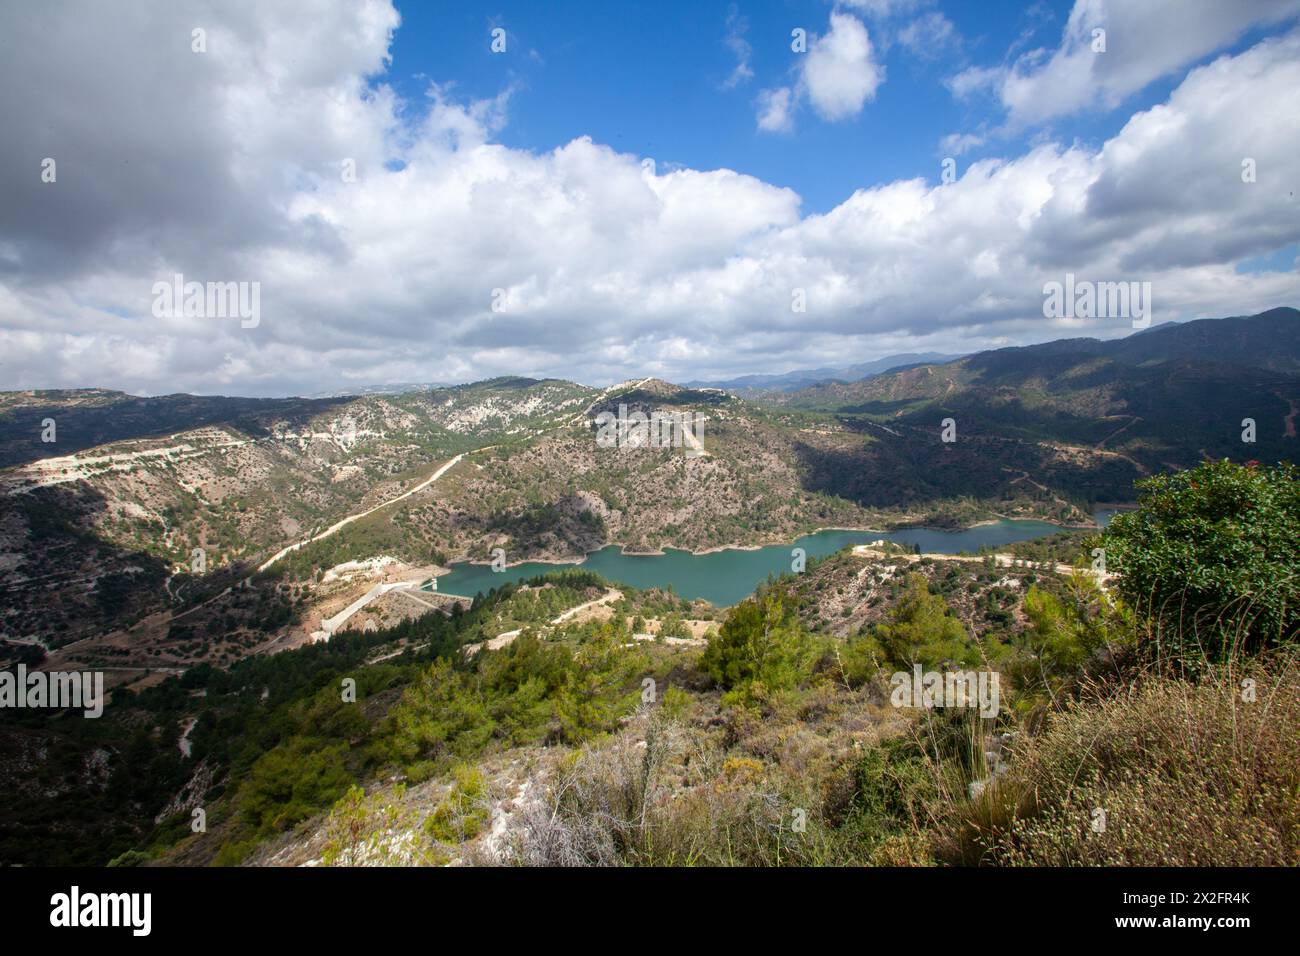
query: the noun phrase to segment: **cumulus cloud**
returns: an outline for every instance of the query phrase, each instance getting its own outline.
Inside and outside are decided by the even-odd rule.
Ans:
[[[1159,0],[1134,3],[1123,0],[1076,0],[1056,50],[1036,49],[1023,53],[1010,64],[997,67],[972,67],[954,77],[949,86],[960,97],[982,89],[992,90],[1007,113],[1008,125],[1015,130],[1092,107],[1114,108],[1128,96],[1210,54],[1227,47],[1253,26],[1282,23],[1300,14],[1300,0]],[[1104,52],[1097,52],[1096,31],[1104,32]]]
[[[829,32],[813,41],[807,52],[802,74],[802,82],[813,108],[826,120],[840,120],[859,114],[867,100],[874,98],[877,89],[884,80],[885,68],[874,60],[872,44],[866,28],[861,21],[849,14],[832,12]]]
[[[762,91],[758,99],[758,129],[770,132],[789,132],[793,127],[793,115],[798,103],[805,99],[821,118],[828,121],[842,121],[860,114],[866,102],[873,99],[885,76],[885,67],[878,63],[867,29],[859,19],[851,14],[835,11],[831,13],[828,32],[812,39],[806,52],[800,55],[795,84]]]
[[[1293,92],[1300,87],[1300,37],[1274,38],[1190,72],[1162,105],[1139,114],[1097,150],[1047,141],[1023,155],[971,164],[952,185],[905,179],[858,191],[824,215],[802,215],[798,194],[732,170],[656,169],[585,136],[543,152],[506,147],[494,138],[512,109],[508,89],[484,101],[458,98],[454,86],[431,86],[423,102],[402,103],[382,82],[397,13],[383,0],[336,8],[248,3],[162,5],[149,16],[96,3],[0,9],[0,167],[7,189],[0,215],[0,373],[9,388],[100,385],[152,392],[307,393],[392,381],[460,381],[504,373],[558,375],[598,384],[650,372],[677,379],[815,365],[910,350],[958,351],[1079,334],[1122,335],[1125,322],[1043,319],[1041,285],[1069,271],[1088,279],[1153,281],[1156,319],[1243,313],[1300,299],[1296,272],[1236,272],[1235,263],[1300,241],[1294,194],[1300,174]],[[152,283],[178,272],[193,280],[260,281],[262,322],[247,330],[231,319],[154,316]],[[207,23],[208,53],[190,53],[190,30]],[[43,157],[58,157],[57,182],[40,181]],[[1257,183],[1241,182],[1242,157],[1256,160]],[[790,312],[795,288],[806,290],[807,313]],[[344,159],[355,159],[354,182],[339,174]]]

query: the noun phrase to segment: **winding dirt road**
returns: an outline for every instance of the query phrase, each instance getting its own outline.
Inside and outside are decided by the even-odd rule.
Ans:
[[[954,561],[980,563],[984,562],[984,556],[957,555],[940,553],[912,553],[888,554],[874,549],[869,545],[855,545],[851,551],[857,557],[884,558],[891,561],[897,559],[910,564],[925,559],[940,561]],[[1077,568],[1071,565],[1055,562],[1048,568],[1058,574],[1084,573],[1096,578],[1099,585],[1105,590],[1107,584],[1115,575],[1111,572],[1099,572],[1089,568]],[[1035,563],[1004,553],[992,554],[995,566],[1005,568],[1013,568],[1018,567],[1024,570],[1034,570]],[[1017,561],[1025,562],[1017,565]]]
[[[587,609],[621,599],[624,593],[616,588],[611,588],[601,597],[574,607],[553,618],[546,626],[556,626],[577,614]],[[488,641],[465,645],[464,652],[466,656],[472,656],[486,645],[489,650],[497,650],[510,644],[521,634],[523,629],[517,629],[497,635]]]
[[[348,516],[316,535],[285,547],[258,567],[258,572],[267,570],[288,554],[301,548],[306,545],[333,535],[345,527],[386,507],[403,500],[422,490],[435,482],[464,458],[466,453],[461,453],[440,466],[428,478],[408,490],[364,511]]]
[[[264,571],[273,566],[288,554],[307,545],[331,536],[351,524],[376,512],[412,496],[436,482],[467,455],[476,454],[498,446],[485,446],[458,455],[438,467],[428,478],[411,488],[364,511],[345,517],[320,533],[285,547],[259,566],[258,571]],[[549,428],[535,431],[530,437],[534,437],[580,422],[600,402],[606,399],[612,393],[621,389],[632,391],[650,381],[650,376],[634,384],[621,383],[603,390],[600,395],[574,417]]]

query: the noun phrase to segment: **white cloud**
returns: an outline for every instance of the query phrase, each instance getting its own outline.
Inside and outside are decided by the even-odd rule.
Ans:
[[[793,129],[794,114],[799,104],[806,99],[821,118],[828,121],[843,121],[858,115],[867,101],[873,99],[880,84],[884,82],[885,68],[877,62],[868,31],[859,19],[850,14],[834,11],[830,17],[828,32],[820,37],[812,37],[806,53],[799,55],[793,86],[782,86],[762,91],[757,101],[759,130],[767,132],[788,132]]]
[[[995,89],[1005,76],[1005,69],[971,66],[948,79],[946,83],[953,95],[960,99],[965,99],[980,91]]]
[[[1300,301],[1296,272],[1236,273],[1235,264],[1300,241],[1294,185],[1300,180],[1300,118],[1291,106],[1300,81],[1300,37],[1288,34],[1192,71],[1163,104],[1135,116],[1099,150],[1045,142],[1022,156],[974,163],[950,186],[905,179],[858,191],[826,214],[801,216],[796,193],[733,171],[678,169],[656,176],[632,156],[583,137],[543,153],[503,146],[492,135],[506,120],[509,94],[466,103],[448,86],[433,87],[426,102],[406,104],[363,78],[383,69],[395,13],[385,1],[335,9],[248,4],[162,6],[152,15],[96,4],[0,8],[0,89],[33,91],[1,102],[0,170],[7,192],[0,213],[0,368],[10,388],[100,385],[161,393],[181,390],[253,394],[325,391],[367,382],[461,380],[506,373],[559,375],[599,384],[652,370],[671,378],[822,365],[906,350],[958,351],[1079,334],[1121,335],[1126,324],[1053,322],[1042,317],[1042,283],[1070,271],[1084,278],[1152,280],[1157,318],[1234,314]],[[191,279],[260,281],[263,319],[255,330],[219,319],[157,319],[150,312],[151,283],[178,270]],[[210,23],[207,60],[188,51],[189,30],[196,21]],[[59,156],[58,183],[39,182],[39,160]],[[791,289],[807,290],[808,313],[790,313]],[[1240,182],[1244,156],[1256,159],[1258,183]],[[338,176],[342,157],[357,158],[357,182]],[[506,292],[507,311],[490,310],[497,288]],[[793,94],[788,90],[775,116],[789,117]]]
[[[1121,0],[1076,0],[1057,50],[1036,49],[1023,54],[1007,67],[971,68],[949,82],[955,94],[962,97],[984,86],[993,89],[1007,113],[1010,128],[1021,128],[1092,107],[1113,108],[1126,97],[1216,51],[1227,47],[1254,25],[1281,23],[1300,15],[1300,0],[1148,0],[1138,3]],[[1105,52],[1094,52],[1095,30],[1105,30]]]
[[[931,11],[914,20],[897,33],[899,43],[921,59],[933,60],[945,55],[960,44],[960,37],[952,21],[938,11]]]
[[[972,149],[977,148],[986,142],[986,137],[976,134],[961,134],[953,133],[941,138],[940,145],[943,152],[951,156],[959,156]]]
[[[874,61],[872,45],[867,30],[861,21],[849,14],[832,12],[829,33],[814,40],[806,53],[801,80],[812,106],[821,117],[828,120],[842,120],[860,113],[866,101],[874,98],[877,89],[884,80],[885,68]]]
[[[758,100],[758,114],[757,125],[760,130],[768,132],[789,132],[793,126],[793,110],[794,106],[792,90],[787,86],[761,91]]]
[[[750,64],[752,53],[752,47],[744,37],[748,27],[746,19],[739,15],[736,5],[732,4],[728,11],[726,22],[726,33],[723,40],[736,59],[736,64],[728,78],[724,83],[724,88],[733,88],[751,79],[754,75]]]

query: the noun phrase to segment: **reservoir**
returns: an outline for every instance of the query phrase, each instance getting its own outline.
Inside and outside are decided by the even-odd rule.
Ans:
[[[702,554],[668,548],[663,555],[628,555],[615,544],[589,554],[583,562],[563,565],[529,561],[494,573],[488,564],[453,563],[451,572],[436,579],[439,592],[467,596],[564,568],[579,568],[596,572],[611,581],[642,589],[671,587],[679,596],[691,599],[701,598],[717,606],[729,606],[747,598],[766,578],[791,571],[792,548],[803,548],[808,558],[828,556],[849,545],[863,544],[882,539],[911,546],[918,545],[923,552],[951,554],[977,551],[983,547],[997,548],[1011,543],[1047,536],[1063,529],[1053,524],[1026,520],[1005,520],[954,531],[919,528],[888,532],[827,530],[800,537],[788,545],[774,545],[751,550],[729,549]],[[1104,526],[1113,512],[1108,510],[1093,515]]]

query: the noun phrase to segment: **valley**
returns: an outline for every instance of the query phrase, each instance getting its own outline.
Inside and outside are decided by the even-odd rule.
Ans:
[[[556,564],[586,563],[615,579],[648,587],[671,583],[723,606],[736,602],[767,574],[788,569],[792,546],[814,553],[883,536],[940,551],[976,550],[1015,540],[987,529],[1024,527],[1024,535],[1052,533],[1053,526],[1092,528],[1091,501],[1132,499],[1132,481],[1172,466],[1187,467],[1213,448],[1264,460],[1287,455],[1288,373],[1284,348],[1297,316],[1277,310],[1252,320],[1222,320],[1225,341],[1207,343],[1195,324],[1097,346],[1064,342],[880,372],[862,382],[771,394],[769,403],[642,378],[598,390],[563,382],[503,379],[446,389],[351,399],[242,401],[231,405],[231,424],[127,440],[0,470],[0,588],[13,597],[0,620],[6,638],[72,648],[78,662],[142,668],[231,661],[255,649],[294,647],[321,630],[317,578],[337,565],[383,557],[444,577],[443,589],[465,597]],[[1137,414],[1130,376],[1141,375],[1143,406],[1177,409],[1187,402],[1184,363],[1214,353],[1236,358],[1253,348],[1270,384],[1232,409],[1209,402],[1193,426],[1164,424],[1172,412]],[[592,438],[595,419],[618,408],[699,414],[706,457],[680,448],[603,448]],[[134,400],[93,390],[82,396],[8,396],[0,404],[0,446],[16,449],[33,415],[69,420]],[[1239,421],[1249,413],[1280,428],[1262,428],[1254,448],[1241,445]],[[160,425],[180,413],[164,400],[139,400]],[[940,442],[939,418],[959,421],[959,442]],[[881,529],[851,542],[824,528]],[[500,577],[482,567],[499,551],[508,571]],[[646,555],[673,555],[657,578]],[[1170,339],[1167,359],[1152,363],[1161,335]],[[1006,387],[1016,388],[1015,405],[993,397]],[[220,639],[194,640],[220,620]],[[210,418],[226,406],[199,405],[195,413]],[[1107,349],[1125,358],[1097,367]],[[1213,373],[1200,387],[1217,388]]]
[[[1144,334],[1140,354],[1100,361],[1120,347],[1063,342],[883,371],[861,381],[745,396],[642,378],[599,389],[555,380],[501,379],[443,389],[321,400],[197,404],[199,418],[228,417],[169,432],[179,410],[104,393],[4,396],[0,444],[18,459],[33,415],[75,423],[107,404],[133,404],[113,441],[14,463],[0,472],[0,654],[50,670],[102,670],[114,704],[98,728],[25,717],[0,733],[0,772],[12,785],[36,752],[60,754],[41,780],[53,808],[77,801],[88,862],[121,856],[174,863],[614,862],[612,845],[581,833],[593,810],[549,803],[568,786],[584,800],[609,800],[590,788],[656,742],[651,779],[708,819],[741,822],[739,801],[787,794],[758,815],[775,827],[789,807],[819,806],[825,827],[852,813],[835,795],[841,766],[894,744],[910,725],[886,704],[878,672],[884,659],[993,660],[1027,702],[1057,693],[1078,662],[1043,670],[1048,617],[1119,630],[1117,577],[1089,566],[1118,502],[1135,502],[1141,479],[1179,473],[1214,455],[1244,464],[1294,457],[1288,419],[1300,397],[1300,376],[1273,345],[1243,374],[1230,344],[1275,342],[1300,315],[1274,312],[1225,327],[1229,341],[1208,344],[1194,327]],[[698,447],[601,446],[597,419],[630,410],[699,416]],[[756,612],[783,638],[765,652],[762,679],[718,658]],[[360,847],[343,836],[393,812],[410,827]],[[65,841],[56,824],[9,811],[30,846]],[[215,809],[209,833],[183,836],[184,815],[197,805]],[[107,760],[109,780],[142,777],[133,797],[111,787],[85,790]],[[872,860],[914,859],[906,847],[870,838]],[[345,676],[357,683],[358,706],[341,709],[334,685]],[[282,806],[271,780],[288,776],[305,795]],[[780,747],[754,722],[753,707],[791,738]],[[685,818],[670,826],[700,847],[709,839]],[[1262,422],[1256,443],[1241,442],[1241,417]],[[124,807],[150,807],[152,825],[128,821]],[[1232,370],[1202,363],[1208,350],[1233,359]],[[569,812],[578,831],[546,835]],[[913,651],[889,642],[915,625]],[[691,748],[708,755],[695,769],[680,762]],[[956,441],[944,441],[941,420],[956,420]],[[409,789],[379,782],[395,768]],[[760,863],[772,848],[749,842]]]

